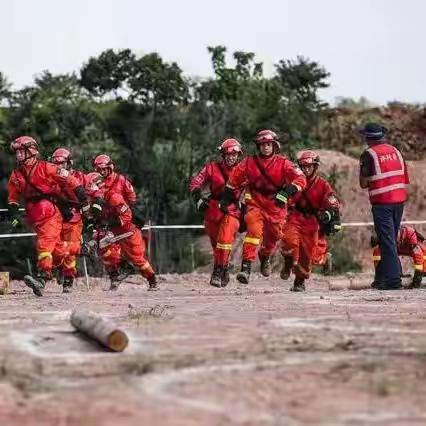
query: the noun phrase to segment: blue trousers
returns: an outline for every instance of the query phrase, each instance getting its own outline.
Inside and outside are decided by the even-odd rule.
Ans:
[[[404,208],[404,203],[396,204],[380,204],[372,205],[372,211],[375,229],[378,239],[381,255],[381,259],[378,264],[375,271],[375,282],[385,285],[397,285],[401,283],[401,266],[397,252],[397,235],[399,230]]]

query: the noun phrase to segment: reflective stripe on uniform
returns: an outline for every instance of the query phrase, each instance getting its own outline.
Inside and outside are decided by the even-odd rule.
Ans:
[[[227,244],[217,243],[216,248],[219,249],[231,251],[232,249],[232,244]]]
[[[252,198],[251,193],[247,192],[244,194],[244,199],[247,200],[252,200]]]
[[[258,245],[260,244],[260,240],[259,238],[247,237],[247,236],[245,237],[243,242],[246,243],[252,244],[254,245]]]
[[[423,269],[423,265],[421,264],[417,264],[413,265],[415,270],[419,270],[422,271]]]
[[[399,189],[405,189],[407,185],[404,183],[398,183],[400,184],[396,184],[390,185],[372,190],[369,190],[369,195],[372,196],[385,193],[388,192]]]
[[[51,252],[47,252],[48,251],[44,252],[40,252],[38,255],[38,260],[41,260],[45,258],[52,258],[52,256]]]
[[[381,256],[372,256],[372,260],[375,261],[380,261],[381,260]]]

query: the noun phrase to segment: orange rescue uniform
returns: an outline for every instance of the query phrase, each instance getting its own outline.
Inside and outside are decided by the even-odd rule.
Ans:
[[[240,220],[241,212],[238,204],[234,203],[228,206],[228,210],[226,214],[219,209],[219,201],[231,172],[236,166],[229,167],[223,161],[219,162],[214,161],[206,164],[198,174],[191,179],[189,189],[191,193],[198,190],[200,191],[207,186],[209,186],[211,194],[208,202],[208,206],[204,213],[204,220],[205,232],[209,237],[214,253],[214,264],[224,266],[228,264],[233,244],[240,225]],[[240,191],[237,197],[239,200]]]
[[[111,231],[115,236],[123,234],[127,232],[134,232],[131,236],[124,239],[111,246],[106,248],[112,251],[107,255],[107,251],[103,252],[106,260],[107,258],[109,270],[117,270],[121,262],[121,257],[125,258],[135,266],[143,277],[149,280],[154,276],[154,272],[149,262],[145,258],[145,245],[141,231],[136,225],[132,223],[132,213],[129,205],[125,202],[124,197],[120,194],[115,192],[105,195],[105,201],[107,206],[103,213],[103,218],[109,222],[111,227]],[[116,251],[116,244],[120,245],[121,255],[119,258]]]
[[[286,185],[293,184],[300,190],[306,186],[306,179],[302,172],[289,160],[281,154],[274,154],[269,157],[263,157],[259,155],[250,156],[241,161],[234,169],[230,175],[227,186],[235,190],[246,184],[247,188],[244,197],[247,208],[244,220],[247,228],[247,233],[243,243],[243,261],[251,262],[255,260],[258,247],[262,243],[259,253],[259,257],[268,257],[275,253],[277,242],[282,238],[282,228],[287,212],[286,206],[281,207],[276,204],[275,195]]]
[[[426,272],[426,246],[420,238],[414,227],[402,225],[398,233],[397,240],[397,251],[399,256],[407,256],[412,258],[413,266],[414,271],[418,271],[424,273]],[[381,253],[378,245],[373,248],[373,259],[374,265],[376,268],[378,263],[381,259]]]
[[[18,204],[22,198],[25,203],[27,224],[36,232],[37,268],[49,277],[51,276],[53,261],[58,265],[62,264],[64,258],[68,253],[68,249],[61,239],[61,234],[63,222],[62,214],[50,197],[57,195],[58,191],[57,187],[73,192],[80,185],[77,179],[67,171],[45,161],[38,161],[30,166],[22,166],[12,171],[8,184],[8,204]]]
[[[309,277],[315,251],[318,244],[320,227],[317,215],[320,211],[326,210],[334,206],[339,206],[333,190],[328,182],[316,174],[313,178],[308,180],[307,186],[302,192],[295,194],[292,200],[285,230],[282,241],[282,250],[284,257],[290,257],[293,262],[293,271],[296,278],[305,279]]]

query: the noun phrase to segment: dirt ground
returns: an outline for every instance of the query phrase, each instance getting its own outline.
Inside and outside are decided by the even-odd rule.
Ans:
[[[56,283],[50,283],[44,298],[36,298],[21,282],[12,282],[12,294],[0,296],[0,425],[88,426],[98,425],[274,425],[426,425],[426,289],[383,292],[373,290],[333,291],[328,290],[329,279],[317,276],[311,282],[305,295],[288,292],[289,285],[275,276],[265,279],[256,275],[249,286],[237,285],[234,278],[225,290],[207,286],[208,275],[195,273],[187,275],[162,275],[160,292],[147,292],[140,278],[132,277],[115,292],[104,291],[108,282],[92,279],[89,292],[82,281],[72,295],[63,295]],[[130,336],[130,345],[122,354],[108,352],[75,332],[69,324],[70,311],[77,306],[100,312],[124,328]]]

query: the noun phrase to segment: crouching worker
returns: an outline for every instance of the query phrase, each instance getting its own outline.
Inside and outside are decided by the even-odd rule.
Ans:
[[[117,274],[110,272],[119,270],[123,260],[129,261],[148,282],[149,286],[148,290],[158,290],[158,282],[157,277],[151,265],[145,257],[145,245],[141,231],[133,221],[132,211],[128,204],[126,203],[122,194],[110,191],[102,196],[102,188],[97,193],[91,205],[91,214],[95,223],[95,227],[99,226],[110,231],[113,235],[106,233],[99,232],[99,241],[100,251],[104,248],[109,248],[109,242],[114,243],[113,249],[117,248],[116,244],[120,246],[120,251],[114,250],[113,255],[109,257],[110,264],[109,267],[111,282],[110,290],[116,290],[121,282],[117,278]],[[93,181],[100,182],[101,176],[92,172],[91,177],[92,183],[88,184],[94,189]],[[102,256],[105,260],[106,253]],[[102,248],[101,243],[105,244]]]
[[[240,225],[240,218],[241,214],[239,200],[240,192],[238,193],[234,202],[221,209],[219,205],[219,201],[224,189],[229,176],[232,171],[242,158],[242,151],[241,144],[235,139],[226,139],[218,148],[221,155],[221,160],[207,163],[199,173],[191,179],[189,190],[199,211],[203,212],[205,231],[209,237],[213,249],[214,261],[214,267],[210,281],[210,285],[217,287],[225,287],[229,281],[229,262],[233,244]],[[203,194],[203,190],[207,188],[209,192]]]
[[[412,259],[414,274],[412,281],[407,288],[420,288],[423,276],[426,271],[426,245],[424,242],[424,237],[411,226],[402,225],[398,231],[397,240],[397,252],[399,256],[404,256],[411,257]],[[375,269],[381,259],[381,253],[377,238],[374,234],[371,239],[371,245],[373,249],[373,260]]]
[[[313,261],[314,251],[317,246],[321,227],[325,235],[332,235],[340,230],[339,203],[329,183],[323,178],[319,176],[318,172],[320,161],[318,154],[313,151],[303,151],[298,156],[297,162],[307,179],[307,184],[304,190],[294,196],[291,204],[286,226],[283,234],[282,251],[284,258],[284,264],[280,275],[283,280],[287,280],[293,270],[295,277],[294,284],[290,290],[298,292],[305,291],[305,280],[309,278]]]

